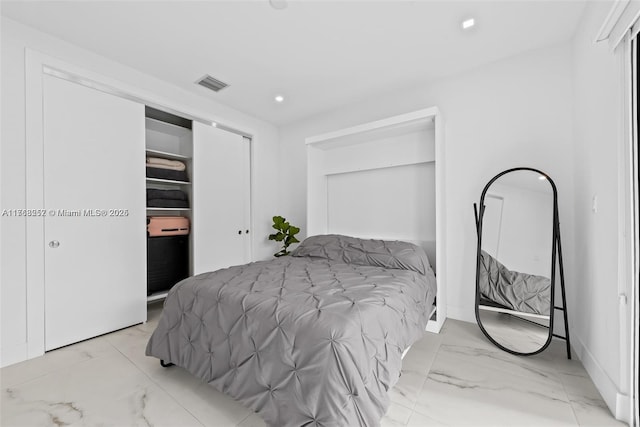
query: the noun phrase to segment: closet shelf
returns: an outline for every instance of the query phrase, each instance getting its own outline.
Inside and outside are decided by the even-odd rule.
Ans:
[[[157,150],[151,149],[147,149],[145,150],[147,154],[147,155],[151,155],[163,158],[174,160],[191,160],[191,157],[173,153]]]
[[[149,211],[189,211],[192,209],[190,208],[174,208],[154,207],[147,207],[146,210]]]
[[[151,302],[160,300],[165,299],[168,294],[168,291],[160,291],[147,296],[147,302]]]
[[[178,137],[182,137],[187,136],[191,134],[191,129],[187,128],[181,126],[147,117],[145,119],[146,129],[149,130],[166,134]]]
[[[145,181],[150,182],[161,183],[170,184],[191,185],[191,182],[185,181],[170,180],[166,179],[155,178],[151,178],[147,177]]]

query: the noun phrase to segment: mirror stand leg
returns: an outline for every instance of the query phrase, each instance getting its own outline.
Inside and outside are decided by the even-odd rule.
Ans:
[[[567,307],[565,287],[564,273],[562,253],[559,222],[556,227],[557,227],[557,238],[556,240],[558,257],[561,291],[561,293],[563,308],[562,307],[564,321],[565,335],[567,358],[571,360],[571,351],[568,321]]]

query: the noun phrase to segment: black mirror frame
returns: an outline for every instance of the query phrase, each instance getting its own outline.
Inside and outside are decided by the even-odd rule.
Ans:
[[[475,304],[475,314],[477,323],[484,335],[495,345],[502,350],[515,355],[528,356],[537,354],[545,350],[550,344],[554,337],[565,339],[566,343],[567,358],[571,360],[571,354],[567,312],[563,265],[561,245],[557,196],[557,189],[553,180],[545,173],[537,169],[526,167],[516,167],[499,173],[486,184],[481,194],[479,206],[474,203],[477,238],[476,281]],[[553,189],[553,208],[552,253],[551,286],[549,328],[547,340],[541,348],[533,352],[525,353],[515,351],[500,344],[491,337],[482,324],[479,311],[480,299],[480,276],[482,233],[482,223],[485,207],[484,202],[486,193],[492,184],[502,176],[515,171],[531,171],[545,177]],[[554,325],[555,310],[563,311],[565,331],[565,337],[553,333]],[[555,282],[557,265],[559,270],[562,301],[562,307],[555,306]]]

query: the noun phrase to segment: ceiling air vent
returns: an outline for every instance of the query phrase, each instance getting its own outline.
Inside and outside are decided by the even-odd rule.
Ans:
[[[198,84],[215,92],[217,92],[227,87],[227,84],[208,75],[206,75],[195,83]]]

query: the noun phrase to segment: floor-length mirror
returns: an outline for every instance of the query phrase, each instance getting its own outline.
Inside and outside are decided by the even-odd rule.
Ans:
[[[529,355],[538,353],[548,346],[553,336],[554,290],[559,241],[557,214],[557,193],[554,182],[543,172],[529,168],[516,168],[498,174],[484,188],[479,205],[476,209],[476,222],[478,233],[478,249],[476,279],[476,318],[481,329],[492,342],[502,349],[515,354]]]

